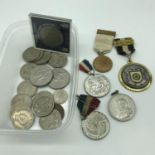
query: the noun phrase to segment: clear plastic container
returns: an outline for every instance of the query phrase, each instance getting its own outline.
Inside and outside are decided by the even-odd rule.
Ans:
[[[19,72],[21,67],[25,62],[22,58],[22,54],[25,49],[31,46],[33,46],[33,40],[31,32],[31,26],[29,22],[30,21],[21,21],[10,25],[4,34],[0,46],[0,89],[1,87],[0,96],[0,133],[7,134],[11,133],[12,134],[17,133],[22,134],[31,133],[36,134],[34,133],[43,134],[49,134],[58,132],[62,130],[68,126],[72,119],[75,107],[76,97],[75,98],[77,88],[78,66],[77,42],[77,34],[75,26],[72,25],[71,36],[71,51],[69,55],[68,56],[68,63],[66,67],[64,68],[66,69],[70,72],[71,78],[70,84],[64,89],[68,91],[69,96],[67,102],[62,105],[65,111],[65,116],[62,123],[61,127],[54,130],[43,130],[39,127],[38,118],[36,118],[35,123],[31,129],[27,130],[18,130],[13,127],[11,122],[9,113],[10,109],[11,99],[15,96],[17,92],[16,92],[18,84],[23,80],[20,76]],[[39,90],[41,91],[43,89],[51,89],[49,88],[43,88]]]

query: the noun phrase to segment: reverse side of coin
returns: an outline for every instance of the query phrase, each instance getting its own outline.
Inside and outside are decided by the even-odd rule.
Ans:
[[[53,95],[54,97],[54,99],[55,103],[60,104],[62,104],[66,102],[68,98],[68,96],[67,92],[63,89],[59,90],[56,90]]]
[[[23,59],[27,62],[32,62],[37,60],[40,59],[41,55],[42,57],[42,51],[34,48],[35,47],[31,47],[27,49],[26,49],[23,54]]]
[[[59,104],[55,104],[54,109],[58,110],[60,112],[62,120],[64,118],[65,112],[63,107]]]
[[[53,88],[54,89],[61,89],[68,85],[70,81],[70,75],[68,71],[62,68],[55,68],[54,70],[53,68],[53,73],[54,75],[53,80],[49,83],[49,87]]]
[[[52,52],[51,57],[49,61],[49,63],[52,67],[56,68],[59,68],[64,67],[67,63],[67,56],[64,54],[57,53],[53,53]]]
[[[45,117],[41,117],[39,120],[39,123],[41,128],[46,130],[55,129],[60,127],[62,123],[62,120],[60,112],[55,109],[54,109],[52,113],[49,115]]]
[[[110,128],[110,124],[108,118],[104,114],[100,112],[95,111],[91,113],[90,113],[85,120],[82,120],[82,129],[84,134],[89,138],[94,140],[98,140],[104,138],[109,132]]]
[[[105,73],[106,72],[110,70],[111,70],[113,64],[112,61],[109,57],[102,55],[97,57],[96,57],[93,62],[93,65],[96,71],[97,70],[99,72]]]
[[[113,95],[109,101],[108,106],[108,110],[111,116],[115,119],[119,121],[127,121],[131,120],[134,117],[136,112],[136,108],[134,100],[129,96],[125,94],[115,94],[117,95]]]
[[[24,81],[20,83],[17,88],[17,93],[19,94],[23,94],[27,95],[31,97],[35,95],[37,91],[37,87],[33,86],[30,82],[31,81]]]
[[[33,85],[38,86],[44,86],[48,84],[52,79],[53,75],[52,70],[46,65],[40,65],[42,66],[37,66],[31,71],[30,80]]]
[[[50,92],[46,91],[41,91],[43,92],[40,92],[33,98],[32,105],[33,110],[35,114],[39,117],[41,117],[46,116],[50,114],[54,107],[54,101],[53,96]]]
[[[102,97],[108,94],[110,90],[111,85],[108,79],[108,78],[103,75],[97,74],[93,75],[87,76],[89,77],[85,80],[84,84],[85,90],[89,95],[96,97]]]
[[[33,68],[36,67],[36,64],[32,63],[28,63],[26,64],[25,64],[21,67],[20,72],[21,77],[26,80],[29,80],[30,79],[30,75]]]

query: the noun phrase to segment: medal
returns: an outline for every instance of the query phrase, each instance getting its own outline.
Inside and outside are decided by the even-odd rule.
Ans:
[[[125,38],[121,39],[115,39],[114,41],[114,45],[116,48],[118,54],[124,56],[128,57],[128,64],[125,65],[120,69],[119,76],[120,83],[127,89],[131,91],[140,92],[145,90],[151,85],[152,81],[152,76],[149,70],[143,65],[138,63],[132,62],[131,57],[131,55],[135,52],[134,45],[134,40],[131,38]]]
[[[84,84],[85,91],[90,95],[96,97],[102,97],[108,94],[110,90],[111,85],[110,82],[106,76],[99,74],[95,74],[93,70],[93,68],[89,61],[87,60],[83,60],[79,65],[79,69],[84,72],[90,75],[85,79]]]
[[[102,30],[97,30],[97,34],[96,35],[94,48],[95,50],[99,55],[99,56],[94,59],[93,63],[93,67],[94,67],[96,71],[104,73],[105,72],[109,72],[107,71],[111,70],[113,64],[111,59],[108,57],[104,55],[109,52],[112,49],[113,43],[114,38],[116,33],[112,31]]]

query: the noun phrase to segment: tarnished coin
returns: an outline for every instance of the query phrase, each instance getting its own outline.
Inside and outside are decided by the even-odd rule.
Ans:
[[[110,124],[108,119],[104,114],[100,112],[95,111],[91,113],[90,113],[85,120],[82,120],[82,129],[84,134],[89,138],[94,140],[98,140],[104,138],[109,132],[110,128]]]
[[[40,92],[34,96],[32,103],[32,108],[35,114],[39,117],[46,116],[50,114],[54,107],[54,101],[53,96],[50,92],[46,91],[41,91],[43,92]]]
[[[67,70],[66,70],[62,68],[55,68],[54,70],[53,68],[53,73],[54,75],[53,80],[49,83],[49,87],[50,87],[54,89],[61,89],[68,85],[70,81],[70,75]]]
[[[36,49],[33,47],[29,47],[31,48],[26,49],[23,54],[23,59],[28,62],[32,62],[40,59],[42,55],[43,54],[41,50]]]
[[[64,118],[65,112],[63,107],[59,104],[55,104],[54,109],[58,110],[60,112],[62,120]]]
[[[30,75],[33,68],[36,67],[36,64],[32,63],[28,63],[26,64],[25,64],[21,67],[20,72],[21,77],[26,80],[29,80],[30,79]]]
[[[19,107],[20,105],[24,105],[28,107],[31,107],[32,103],[31,97],[26,95],[21,94],[17,94],[19,95],[14,96],[11,102],[11,106],[16,106],[17,108],[17,104]]]
[[[54,97],[54,99],[55,103],[60,104],[62,104],[66,102],[68,98],[68,96],[67,92],[63,89],[59,90],[56,90],[53,95]]]
[[[52,79],[53,75],[52,70],[46,65],[40,65],[42,66],[37,66],[31,71],[30,80],[33,85],[38,86],[44,86],[48,84]]]
[[[33,86],[30,82],[31,81],[24,81],[20,83],[17,88],[17,93],[19,94],[23,94],[27,95],[31,97],[35,95],[37,91],[37,87]]]
[[[111,116],[115,119],[119,121],[127,121],[133,118],[136,112],[136,108],[134,100],[129,96],[125,94],[118,94],[120,93],[113,95],[109,101],[108,106],[108,110]]]
[[[39,123],[41,128],[46,130],[55,129],[60,127],[62,123],[62,120],[60,112],[58,110],[54,109],[50,115],[43,117],[42,116],[39,120]]]
[[[101,56],[96,57],[93,62],[93,65],[96,71],[97,69],[98,72],[102,72],[103,73],[108,71],[111,70],[113,64],[112,61],[109,57],[103,55],[99,55]]]
[[[30,109],[26,109],[22,108],[24,109],[20,108],[22,109],[15,109],[11,114],[11,120],[14,127],[18,129],[27,129],[31,128],[34,122],[35,117],[34,116],[31,110]]]
[[[87,76],[89,77],[85,80],[84,84],[85,90],[89,95],[96,97],[102,97],[108,94],[110,90],[111,85],[107,77],[103,75],[97,74],[93,75]]]
[[[51,57],[49,61],[49,63],[52,67],[56,68],[59,68],[64,67],[67,63],[67,55],[58,53],[53,53],[52,52]]]
[[[119,73],[119,79],[121,83],[125,88],[129,90],[138,92],[146,90],[151,84],[152,82],[152,76],[149,70],[144,66],[140,64],[131,62],[126,65],[122,67]]]
[[[47,63],[49,60],[51,56],[51,53],[49,52],[43,51],[43,56],[37,61],[34,62],[38,65],[41,65]]]

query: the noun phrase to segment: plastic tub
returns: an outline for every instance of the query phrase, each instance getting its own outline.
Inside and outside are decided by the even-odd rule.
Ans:
[[[71,121],[75,107],[75,103],[76,99],[75,97],[77,88],[78,67],[77,42],[77,35],[76,30],[74,26],[72,26],[71,33],[71,51],[69,55],[68,56],[68,63],[66,67],[64,68],[66,69],[70,72],[71,78],[70,84],[64,89],[68,91],[69,97],[67,101],[67,102],[63,104],[63,107],[65,111],[65,116],[62,123],[61,127],[54,130],[42,130],[39,126],[38,122],[39,118],[36,118],[35,123],[30,130],[18,130],[13,127],[11,122],[9,113],[10,109],[11,100],[16,94],[17,87],[19,83],[23,80],[20,76],[19,72],[21,67],[25,62],[22,58],[22,54],[25,49],[31,46],[33,46],[33,40],[31,32],[31,26],[29,22],[30,21],[20,21],[22,22],[17,22],[9,26],[5,33],[4,34],[2,41],[0,45],[0,89],[1,87],[0,96],[0,133],[7,134],[12,134],[17,133],[22,134],[31,133],[35,134],[36,133],[42,134],[49,133],[55,133],[60,131],[67,127]],[[53,92],[50,88],[41,88],[40,91],[44,89],[49,90]]]

